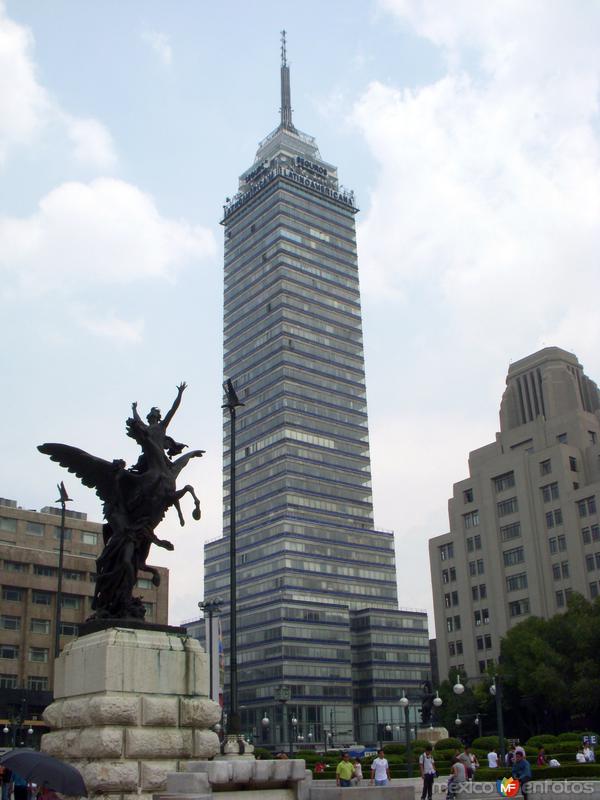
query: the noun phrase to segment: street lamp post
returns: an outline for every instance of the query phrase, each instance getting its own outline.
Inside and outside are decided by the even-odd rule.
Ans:
[[[66,511],[66,503],[72,501],[69,497],[63,482],[57,485],[59,492],[59,498],[56,502],[61,504],[61,514],[60,537],[56,601],[55,618],[55,632],[54,653],[56,659],[60,654],[60,634],[61,616],[62,594],[62,587],[64,556],[65,521]]]
[[[282,705],[282,747],[284,751],[289,748],[288,727],[287,722],[286,703],[290,700],[291,694],[290,687],[282,684],[276,687],[274,695],[276,700]]]
[[[228,409],[230,416],[230,473],[229,490],[230,512],[230,545],[229,549],[230,565],[230,614],[229,637],[230,661],[229,712],[227,734],[233,737],[239,737],[241,730],[241,725],[238,707],[237,644],[237,581],[236,558],[236,493],[235,488],[236,466],[236,408],[245,405],[239,400],[231,379],[227,379],[223,385],[226,397],[226,402],[222,407]]]
[[[213,638],[213,617],[215,612],[218,613],[223,603],[222,599],[219,598],[215,600],[202,601],[198,604],[199,608],[206,613],[208,620],[208,628],[207,647],[209,655],[209,682],[210,680],[209,697],[211,700],[215,700],[214,693],[214,684],[213,647],[214,643]]]
[[[412,750],[410,726],[409,713],[409,701],[404,691],[399,702],[404,711],[405,724],[406,746],[407,778],[412,778]]]
[[[497,673],[493,678],[493,682],[489,690],[491,695],[495,697],[496,712],[497,720],[497,727],[499,742],[499,752],[501,765],[505,762],[505,747],[502,702],[502,686],[500,677]],[[462,695],[465,689],[464,685],[460,682],[460,674],[457,672],[456,683],[453,687],[454,694]],[[481,727],[481,721],[479,720],[479,724]],[[478,718],[481,716],[478,714]]]

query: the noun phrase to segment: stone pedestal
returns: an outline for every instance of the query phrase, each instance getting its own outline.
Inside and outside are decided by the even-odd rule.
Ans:
[[[104,800],[150,800],[152,793],[166,790],[166,774],[179,771],[181,761],[212,758],[219,750],[219,736],[211,729],[221,718],[221,708],[207,698],[208,680],[207,657],[197,640],[182,634],[114,627],[78,638],[67,645],[56,662],[54,693],[55,701],[44,711],[44,718],[52,731],[42,737],[42,750],[74,765],[82,772],[90,797],[103,796]]]
[[[443,739],[448,738],[449,734],[447,729],[443,727],[425,727],[417,729],[417,739],[428,741],[434,745],[440,740]]]

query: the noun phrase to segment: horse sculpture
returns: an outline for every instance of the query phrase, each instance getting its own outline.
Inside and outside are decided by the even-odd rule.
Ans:
[[[142,453],[136,464],[127,470],[124,460],[117,459],[110,462],[68,445],[49,443],[38,446],[39,450],[80,478],[84,485],[94,489],[103,502],[103,511],[106,522],[103,527],[104,548],[97,561],[97,575],[92,607],[94,613],[90,619],[143,619],[146,612],[140,597],[133,597],[138,571],[150,573],[155,587],[161,583],[157,569],[146,564],[151,543],[172,551],[172,542],[157,538],[154,531],[172,505],[176,508],[181,525],[185,524],[179,501],[188,492],[194,499],[193,519],[200,519],[200,504],[192,486],[188,485],[177,491],[176,478],[192,457],[200,457],[204,451],[194,450],[179,456],[186,445],[174,441],[165,431],[179,406],[186,383],[177,386],[177,398],[163,420],[158,408],[152,408],[147,417],[148,425],[139,418],[136,402],[132,406],[132,416],[127,421],[127,434],[141,446]]]

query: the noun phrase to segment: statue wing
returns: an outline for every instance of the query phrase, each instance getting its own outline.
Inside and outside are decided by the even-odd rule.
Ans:
[[[97,495],[105,502],[110,501],[114,498],[116,489],[115,484],[115,478],[118,471],[124,468],[124,462],[110,462],[92,455],[76,447],[58,443],[46,443],[37,447],[40,452],[49,456],[51,460],[57,462],[62,466],[79,477],[84,485],[96,490]]]

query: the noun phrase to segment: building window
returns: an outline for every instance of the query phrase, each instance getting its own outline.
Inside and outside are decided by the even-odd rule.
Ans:
[[[595,495],[590,497],[586,498],[579,501],[577,503],[578,512],[580,517],[586,517],[596,513],[596,506]]]
[[[473,502],[474,497],[472,488],[470,488],[463,491],[463,499],[465,504]]]
[[[561,562],[561,570],[562,578],[564,579],[569,577],[569,563],[568,561],[565,561]]]
[[[506,567],[515,565],[524,562],[524,549],[521,545],[521,547],[514,548],[507,550],[503,552],[503,562]]]
[[[479,636],[477,637],[476,638],[476,646],[477,650],[482,651],[483,651],[484,647],[484,638],[483,636]]]
[[[2,599],[6,601],[19,602],[23,600],[24,594],[24,590],[18,587],[4,586],[2,588]]]
[[[29,565],[22,562],[15,561],[9,560],[4,560],[3,565],[6,571],[22,573],[27,573],[29,570]]]
[[[556,563],[552,565],[553,579],[555,580],[559,580],[561,576],[560,565]]]
[[[568,440],[567,433],[562,433],[556,436],[557,440],[560,443],[566,444]]]
[[[595,569],[595,565],[594,556],[590,554],[589,554],[585,556],[586,567],[587,571],[592,571]]]
[[[19,658],[19,646],[17,645],[0,644],[0,658],[3,659],[15,660]]]
[[[452,632],[454,629],[453,623],[453,619],[452,617],[448,617],[447,619],[446,617],[446,622],[447,632]]]
[[[449,571],[450,581],[455,583],[456,579],[456,568],[454,567],[450,567]]]
[[[581,532],[584,545],[591,544],[592,542],[596,542],[600,540],[600,527],[597,523],[589,527],[582,528]]]
[[[15,674],[0,674],[0,689],[14,689],[18,688],[17,685],[18,676]]]
[[[31,632],[41,634],[50,634],[50,620],[32,618],[30,621],[30,628]]]
[[[152,587],[152,582],[150,579],[144,578],[138,578],[137,583],[137,587],[141,589],[151,589]]]
[[[98,538],[98,534],[90,532],[82,531],[81,534],[81,543],[88,545],[97,545]]]
[[[455,615],[454,618],[454,629],[458,631],[459,630],[461,629],[461,620],[460,615]]]
[[[33,570],[35,575],[45,576],[52,577],[57,574],[57,568],[50,566],[38,564],[33,564]]]
[[[75,609],[79,609],[81,606],[81,602],[82,598],[80,596],[64,594],[61,598],[61,608]]]
[[[0,516],[0,530],[5,532],[16,533],[17,525],[17,521],[13,518],[9,518]]]
[[[557,481],[552,483],[548,484],[541,487],[540,488],[542,494],[543,502],[546,503],[559,498],[559,489]]]
[[[509,541],[513,539],[521,537],[521,526],[519,521],[514,523],[500,527],[501,538],[503,542]]]
[[[479,586],[479,590],[480,598],[484,600],[487,596],[487,589],[485,584],[480,584]]]
[[[50,606],[52,603],[52,593],[43,591],[36,590],[32,590],[32,603],[39,605]]]
[[[558,547],[559,552],[565,552],[567,548],[566,543],[566,538],[564,534],[560,534],[562,535],[558,535],[557,539]]]
[[[497,503],[497,512],[499,517],[505,516],[509,514],[514,513],[518,511],[518,504],[517,497],[512,497],[505,500]]]
[[[562,514],[562,510],[559,508],[552,511],[546,512],[545,516],[546,520],[546,525],[549,529],[562,524],[563,520]]]
[[[524,599],[515,601],[508,603],[509,610],[509,614],[511,617],[515,617],[527,614],[529,613],[529,598]]]
[[[440,553],[440,559],[443,561],[450,559],[454,557],[453,547],[453,543],[451,542],[445,545],[442,545],[438,548]]]
[[[556,605],[560,608],[565,606],[565,596],[563,591],[561,590],[560,590],[555,593],[556,601]]]
[[[449,650],[449,654],[452,658],[456,655],[455,644],[454,642],[449,642],[448,646]]]
[[[20,617],[16,616],[8,615],[0,615],[0,628],[5,630],[18,631],[20,630],[20,625],[21,621]]]
[[[48,691],[48,676],[28,676],[27,686],[30,691]]]
[[[464,524],[464,528],[468,529],[479,526],[480,522],[478,510],[475,510],[463,515]]]
[[[33,662],[37,662],[44,663],[48,662],[49,650],[48,648],[36,647],[29,647],[29,661]]]
[[[540,463],[540,475],[544,475],[551,474],[552,470],[551,463],[551,461],[552,460],[548,459],[541,462]]]
[[[594,599],[599,596],[598,595],[598,583],[595,581],[589,584],[591,598]]]
[[[78,625],[73,623],[67,622],[61,622],[60,629],[60,634],[63,636],[78,636]]]
[[[486,625],[490,623],[489,611],[487,608],[483,608],[485,609],[482,609],[482,614],[483,624]]]
[[[454,591],[451,593],[452,601],[452,605],[455,606],[459,604],[459,602],[458,591]]]
[[[597,436],[596,432],[592,431],[588,431],[589,439],[591,444],[594,445],[597,443]]]
[[[477,562],[477,574],[480,575],[484,574],[485,570],[484,569],[484,563],[483,559],[478,559]]]
[[[450,608],[451,606],[451,598],[450,593],[446,593],[444,596],[444,602],[445,608]]]
[[[70,580],[79,580],[77,581],[85,580],[86,576],[86,573],[82,571],[65,569],[63,573],[64,578]]]
[[[570,455],[569,460],[570,470],[576,472],[578,471],[576,458]]]
[[[518,573],[518,574],[506,577],[506,581],[507,591],[514,591],[527,588],[527,573]]]
[[[472,598],[475,602],[479,600],[479,588],[477,585],[473,585],[475,586],[472,586]]]
[[[476,562],[474,561],[470,561],[469,564],[469,574],[470,576],[474,576],[477,574],[476,569]]]
[[[25,529],[27,534],[32,535],[39,536],[43,536],[44,532],[44,525],[38,522],[28,521],[27,520]]]
[[[485,673],[486,667],[486,665],[485,660],[480,660],[478,661],[478,665],[479,673],[481,674]]]
[[[461,640],[457,640],[456,643],[456,649],[457,655],[462,655],[463,653],[463,645]]]
[[[72,541],[72,530],[69,528],[65,528],[64,533],[64,541]],[[60,526],[54,526],[54,537],[56,540],[60,540],[61,534],[61,530]]]
[[[481,626],[482,622],[481,611],[477,609],[474,613],[474,622],[475,626]]]
[[[490,634],[484,636],[485,649],[491,649],[492,647],[492,638]]]
[[[494,478],[493,479],[495,489],[496,493],[504,491],[515,486],[514,472],[510,471]]]
[[[447,569],[443,569],[441,573],[442,581],[443,585],[449,583],[449,572]]]

